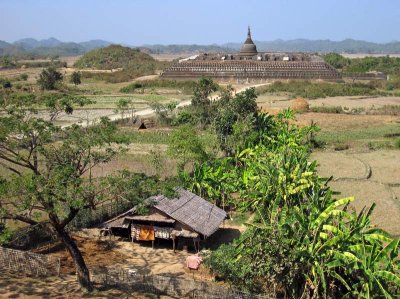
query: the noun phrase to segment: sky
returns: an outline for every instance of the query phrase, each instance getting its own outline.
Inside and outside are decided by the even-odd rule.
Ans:
[[[243,42],[247,32],[247,25],[251,26],[253,40],[268,41],[279,39],[287,40],[299,38],[341,40],[348,38],[383,43],[400,39],[400,0],[232,0],[228,1],[224,0],[0,0],[0,40],[11,42],[28,37],[39,39],[54,37],[63,41],[80,42],[95,39],[101,39],[116,43],[121,43],[138,46],[148,44],[221,44],[229,42]]]

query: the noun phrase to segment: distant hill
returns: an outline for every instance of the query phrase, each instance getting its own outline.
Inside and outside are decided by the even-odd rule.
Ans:
[[[28,50],[41,47],[44,48],[53,48],[61,45],[64,43],[54,38],[45,39],[41,40],[37,40],[32,38],[24,38],[26,39],[21,39],[15,42],[14,41],[14,45],[23,47],[26,50]]]
[[[4,48],[12,46],[11,44],[4,41],[1,41],[0,39],[0,48]]]
[[[231,47],[225,46],[215,45],[198,45],[194,44],[190,45],[162,45],[156,44],[158,45],[144,45],[143,47],[149,49],[152,53],[157,54],[168,54],[191,53],[201,53],[208,52],[206,53],[227,52],[232,52],[236,50]]]
[[[330,52],[343,53],[358,53],[381,54],[396,54],[400,53],[400,42],[394,42],[382,44],[350,39],[348,39],[341,41],[319,40],[295,39],[297,40],[290,40],[286,41],[282,40],[268,41],[255,41],[258,51],[288,51],[311,52],[326,53]],[[222,46],[239,50],[242,44],[240,43],[227,43]]]
[[[102,40],[93,40],[79,43],[71,42],[63,42],[55,38],[53,38],[38,40],[31,38],[23,38],[11,44],[4,41],[0,41],[0,56],[10,55],[11,56],[18,56],[22,57],[27,56],[41,57],[56,56],[72,56],[81,55],[91,50],[98,48],[105,47],[112,43]]]
[[[286,51],[313,52],[326,53],[330,52],[343,53],[359,53],[382,54],[400,54],[400,43],[399,41],[382,44],[351,39],[347,39],[342,41],[320,40],[295,39],[293,40],[255,41],[259,51]],[[112,43],[102,40],[93,40],[79,43],[71,42],[63,42],[55,38],[39,40],[31,38],[25,38],[12,43],[0,41],[0,56],[8,55],[24,57],[25,56],[43,57],[54,56],[68,56],[81,55],[94,49],[107,47]],[[220,45],[215,44],[211,45],[181,44],[182,45],[162,45],[158,44],[150,45],[144,45],[140,47],[146,53],[164,54],[216,52],[234,52],[240,49],[242,43],[228,43]]]

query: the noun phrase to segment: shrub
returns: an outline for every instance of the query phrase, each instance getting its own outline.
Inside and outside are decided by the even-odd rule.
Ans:
[[[337,114],[344,113],[344,111],[342,107],[340,106],[335,106],[331,107],[327,106],[321,106],[317,107],[311,107],[310,110],[311,112],[320,113],[332,113]]]
[[[43,70],[40,75],[38,81],[37,79],[37,84],[39,85],[42,90],[51,90],[56,89],[56,83],[62,80],[63,78],[62,74],[55,69],[51,67],[48,68]]]
[[[0,82],[1,86],[5,89],[9,89],[12,88],[12,84],[10,80],[8,79],[6,79],[0,78]]]
[[[336,151],[341,151],[349,149],[349,145],[348,144],[338,143],[339,144],[335,144],[334,149]]]
[[[400,149],[400,138],[396,140],[395,143],[395,147],[399,149]]]
[[[173,119],[171,124],[174,126],[178,126],[180,125],[192,123],[194,122],[194,118],[191,112],[184,110],[185,111],[180,111],[174,119]]]
[[[28,78],[28,74],[24,73],[19,76],[19,80],[24,81],[26,81]]]
[[[81,73],[76,71],[72,73],[70,78],[70,82],[74,84],[75,86],[81,84]]]

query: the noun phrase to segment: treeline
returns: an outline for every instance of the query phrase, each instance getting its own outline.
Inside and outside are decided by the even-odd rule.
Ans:
[[[377,57],[372,57],[370,56],[362,58],[353,58],[355,59],[346,58],[339,54],[335,53],[330,53],[323,56],[324,60],[336,68],[342,70],[342,74],[360,73],[364,73],[374,71],[382,72],[386,74],[391,75],[400,76],[400,57],[391,57],[387,56]]]
[[[270,85],[258,88],[258,94],[283,92],[288,93],[295,97],[302,97],[311,99],[340,96],[385,96],[391,94],[393,94],[388,91],[378,89],[378,87],[386,87],[386,82],[382,82],[366,84],[360,83],[334,83],[322,82],[300,81],[293,81],[285,82],[277,81]]]
[[[45,61],[41,60],[35,61],[34,60],[30,61],[19,61],[13,58],[8,56],[3,56],[5,57],[0,57],[0,68],[8,69],[19,68],[28,68],[53,67],[58,68],[67,67],[67,63],[58,59],[53,59]]]

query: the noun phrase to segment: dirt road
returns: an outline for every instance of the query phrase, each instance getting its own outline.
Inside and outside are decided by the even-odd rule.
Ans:
[[[95,114],[97,118],[92,118],[89,123],[89,124],[93,124],[97,122],[101,116],[107,116],[110,120],[115,121],[121,119],[121,115],[112,111],[108,111],[107,115],[103,115]],[[149,108],[141,110],[135,112],[136,116],[141,117],[141,118],[147,116],[154,114],[154,110],[150,108]],[[271,83],[263,83],[261,84],[257,84],[247,85],[236,89],[236,93],[239,93],[244,91],[249,88],[262,86],[270,84]],[[181,102],[180,102],[177,107],[183,107],[188,106],[191,104],[191,100],[185,100]],[[88,121],[83,121],[79,123],[78,124],[84,127],[88,126]],[[211,96],[211,100],[217,100],[219,99],[219,95]],[[63,128],[70,126],[72,124],[67,124],[60,126]]]

